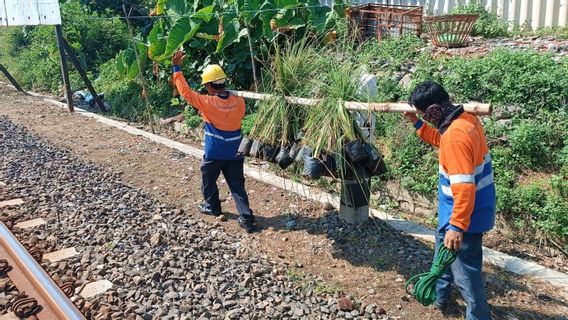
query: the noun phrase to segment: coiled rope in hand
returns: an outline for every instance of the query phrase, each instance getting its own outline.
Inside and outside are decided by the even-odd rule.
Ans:
[[[433,304],[436,299],[436,285],[437,281],[444,273],[447,268],[454,262],[457,257],[457,252],[451,251],[442,244],[441,243],[436,257],[429,272],[427,272],[415,275],[406,281],[405,285],[405,289],[408,294],[412,296],[422,304],[426,306]],[[413,292],[408,291],[411,284],[413,288]]]

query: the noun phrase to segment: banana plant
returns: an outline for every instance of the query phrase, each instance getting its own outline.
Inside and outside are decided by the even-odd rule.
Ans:
[[[145,43],[141,42],[136,43],[140,58],[144,60],[142,68],[146,65],[148,58],[158,64],[167,63],[172,54],[186,44],[193,50],[205,50],[207,55],[215,55],[217,60],[229,60],[230,69],[235,69],[235,64],[246,64],[246,56],[241,53],[249,51],[249,44],[241,39],[251,36],[250,45],[256,47],[262,44],[267,48],[280,34],[301,29],[309,29],[319,34],[333,26],[334,12],[331,8],[320,6],[318,0],[217,0],[158,0],[151,14],[158,17],[149,34]],[[135,48],[128,48],[117,56],[117,69],[131,81],[141,71],[132,59]]]
[[[147,56],[147,48],[140,38],[135,38],[134,43],[124,50],[117,55],[116,60],[116,65],[118,72],[126,77],[129,81],[134,80],[140,71],[140,69],[145,67],[148,61]]]

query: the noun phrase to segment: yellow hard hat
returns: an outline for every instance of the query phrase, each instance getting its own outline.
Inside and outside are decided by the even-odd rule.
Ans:
[[[216,64],[211,64],[213,65],[208,65],[205,69],[202,74],[202,85],[207,84],[205,83],[215,82],[226,79],[226,75],[223,70],[220,66]]]

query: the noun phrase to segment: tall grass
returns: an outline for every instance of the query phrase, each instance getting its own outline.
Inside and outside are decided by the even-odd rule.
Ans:
[[[310,96],[313,92],[312,79],[316,78],[319,67],[318,63],[320,56],[314,47],[310,45],[309,40],[305,38],[298,42],[286,42],[282,47],[275,44],[273,57],[269,62],[264,73],[266,76],[263,82],[263,91],[273,94],[278,97],[260,103],[257,120],[251,132],[252,137],[268,144],[285,146],[296,140],[303,125],[306,111],[303,107],[287,104],[283,96]]]
[[[357,99],[358,93],[358,72],[350,65],[329,64],[327,73],[321,75],[317,96],[323,99],[317,105],[309,109],[304,128],[305,132],[303,143],[313,148],[315,157],[323,153],[336,153],[341,154],[342,147],[347,143],[355,140],[360,136],[358,128],[354,124],[354,120],[351,114],[347,109],[345,105],[345,101]]]

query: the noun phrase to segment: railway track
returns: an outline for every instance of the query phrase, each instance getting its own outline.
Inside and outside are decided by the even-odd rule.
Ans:
[[[12,303],[11,309],[12,313],[0,317],[0,319],[17,319],[26,318],[47,319],[86,319],[83,315],[75,306],[69,298],[74,295],[74,286],[69,284],[59,287],[43,269],[37,260],[41,260],[41,253],[36,250],[29,251],[21,244],[4,223],[0,222],[0,277],[8,277],[17,289],[19,293]]]

